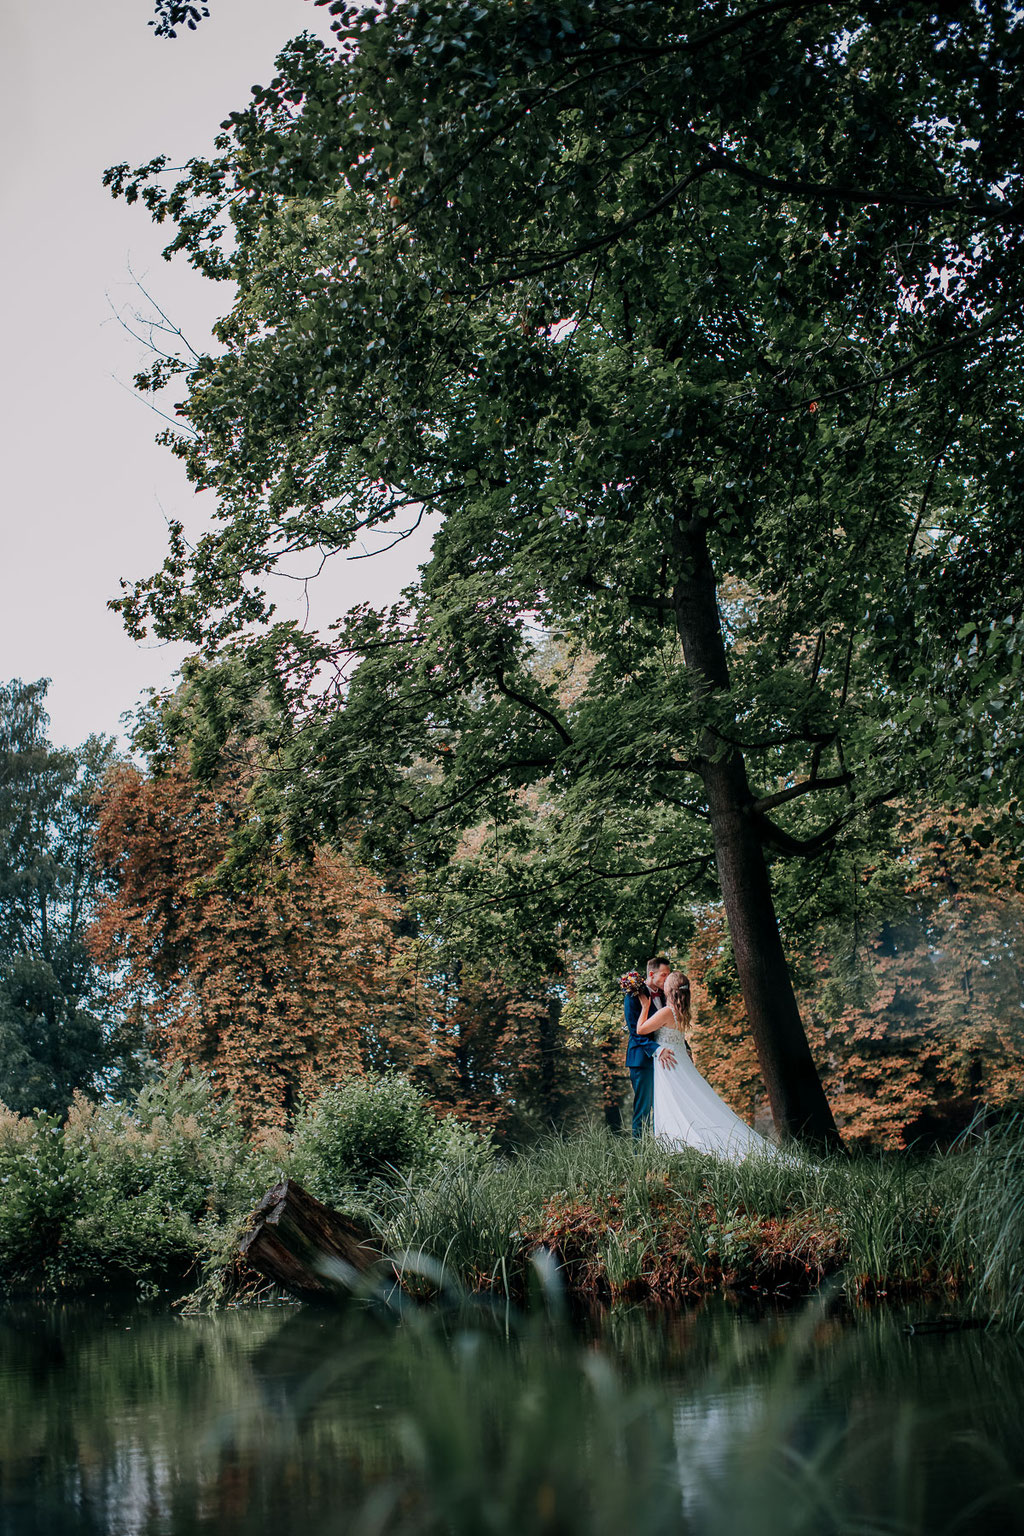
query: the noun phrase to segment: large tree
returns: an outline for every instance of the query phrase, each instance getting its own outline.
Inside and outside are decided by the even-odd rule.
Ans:
[[[112,1004],[110,975],[94,963],[85,945],[86,932],[103,885],[92,859],[95,818],[94,794],[115,756],[113,741],[92,736],[77,752],[59,750],[47,739],[46,681],[27,683],[17,680],[0,685],[0,1101],[23,1114],[38,1108],[62,1114],[77,1089],[93,1092],[135,1079],[137,1043]]]
[[[246,650],[256,688],[272,675],[292,722],[277,774],[282,812],[297,841],[361,814],[381,855],[441,871],[466,826],[492,828],[479,857],[459,865],[461,912],[509,911],[552,964],[568,934],[603,935],[608,956],[686,934],[686,910],[717,872],[751,1031],[779,1126],[825,1143],[836,1135],[796,1007],[773,903],[772,862],[812,862],[903,793],[976,798],[1018,776],[1014,739],[1021,611],[1020,502],[1022,15],[1012,4],[665,3],[661,0],[483,0],[428,5],[392,0],[336,12],[338,47],[300,38],[280,56],[277,77],[225,123],[215,154],[166,188],[163,162],[107,173],[113,188],[178,224],[169,248],[237,288],[213,353],[193,363],[159,362],[144,384],[188,372],[182,431],[168,436],[196,484],[217,491],[219,525],[190,547],[177,527],[165,569],[123,597],[128,626]],[[419,587],[391,612],[357,611],[328,646],[283,629],[234,640],[270,615],[260,583],[286,553],[343,549],[384,523],[401,533],[423,508],[444,515]],[[327,656],[349,671],[312,706],[302,678]],[[560,637],[570,659],[559,677],[536,665],[538,633]]]

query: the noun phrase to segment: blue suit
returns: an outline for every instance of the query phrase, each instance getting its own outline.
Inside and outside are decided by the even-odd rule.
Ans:
[[[656,1035],[638,1035],[636,1031],[642,1008],[642,998],[627,993],[624,999],[625,1020],[628,1033],[626,1064],[632,1084],[634,1097],[632,1121],[632,1136],[639,1139],[645,1128],[650,1129],[653,1112],[653,1082],[654,1060],[658,1047]],[[664,1005],[663,994],[653,993],[649,1014]]]

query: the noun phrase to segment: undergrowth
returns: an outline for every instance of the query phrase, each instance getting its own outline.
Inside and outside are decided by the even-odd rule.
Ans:
[[[600,1130],[550,1137],[511,1155],[455,1120],[438,1120],[407,1080],[389,1076],[330,1089],[301,1113],[292,1136],[258,1146],[245,1137],[230,1102],[218,1104],[207,1081],[172,1072],[127,1107],[76,1102],[64,1124],[42,1114],[20,1118],[0,1108],[0,1283],[53,1291],[134,1285],[143,1289],[201,1287],[206,1297],[219,1297],[246,1278],[232,1262],[249,1214],[266,1189],[285,1173],[373,1229],[417,1294],[431,1288],[422,1276],[442,1272],[467,1290],[519,1297],[538,1247],[552,1254],[573,1297],[602,1302],[629,1296],[673,1303],[717,1289],[783,1299],[799,1297],[834,1276],[851,1298],[927,1294],[1024,1328],[1024,1142],[1020,1120],[973,1132],[946,1153],[755,1157],[734,1164],[694,1151],[670,1153],[650,1138],[638,1143]]]

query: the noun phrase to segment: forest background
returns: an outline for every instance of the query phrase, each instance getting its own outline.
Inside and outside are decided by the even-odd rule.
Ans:
[[[302,858],[262,844],[252,795],[255,748],[239,747],[213,779],[196,777],[183,758],[140,765],[95,736],[77,751],[58,750],[46,739],[45,685],[12,682],[0,689],[0,815],[5,853],[0,879],[0,1101],[20,1115],[39,1109],[62,1119],[74,1097],[126,1103],[175,1062],[209,1076],[219,1096],[231,1095],[251,1131],[290,1129],[303,1105],[334,1084],[394,1071],[410,1077],[435,1107],[518,1144],[553,1126],[570,1131],[596,1119],[619,1129],[627,1092],[620,994],[601,972],[597,951],[567,951],[560,974],[540,978],[500,967],[507,954],[463,964],[417,905],[415,892],[383,883],[348,849],[331,847]],[[800,999],[829,1096],[849,1144],[890,1148],[951,1143],[982,1107],[1018,1108],[1024,1084],[1019,1007],[1024,946],[1024,905],[1015,867],[976,816],[921,811],[900,819],[901,843],[882,863],[857,870],[852,919],[819,927],[794,958]],[[696,1002],[692,1041],[699,1067],[740,1114],[766,1128],[772,1124],[718,905],[697,907],[688,955]],[[228,857],[246,828],[262,846],[258,859]]]
[[[428,1086],[437,1103],[516,1134],[622,1104],[614,971],[655,948],[686,957],[701,999],[695,1040],[701,1067],[748,1116],[763,1106],[751,1035],[784,1127],[829,1139],[813,1065],[847,1138],[895,1144],[954,1133],[979,1102],[1011,1103],[1020,1090],[1018,737],[1021,595],[1016,475],[1020,345],[1019,16],[1006,7],[819,7],[778,2],[721,17],[700,6],[336,6],[338,47],[300,38],[204,158],[168,187],[165,160],[110,170],[111,189],[176,226],[169,249],[234,292],[210,355],[158,358],[140,388],[187,387],[167,442],[219,504],[219,526],[189,547],[174,524],[166,567],[118,602],[129,628],[196,646],[180,687],[139,722],[140,764],[116,764],[102,742],[68,758],[46,744],[40,688],[8,687],[5,1061],[12,1104],[129,1079],[151,1051],[210,1070],[253,1123],[286,1123],[317,1080],[397,1065]],[[344,549],[371,528],[409,532],[425,507],[445,517],[421,582],[391,611],[357,610],[328,638],[277,623],[260,584],[285,553]],[[807,1029],[810,1075],[779,1070]]]

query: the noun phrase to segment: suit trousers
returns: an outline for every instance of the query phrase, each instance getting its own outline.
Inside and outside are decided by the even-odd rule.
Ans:
[[[628,1068],[634,1095],[632,1123],[632,1137],[637,1138],[652,1127],[653,1111],[654,1057],[648,1057],[642,1066]]]

